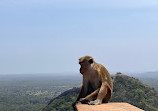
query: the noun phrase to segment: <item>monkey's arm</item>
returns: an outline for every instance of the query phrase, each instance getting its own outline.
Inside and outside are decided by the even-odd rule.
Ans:
[[[83,84],[81,88],[81,89],[76,101],[72,103],[72,106],[74,109],[76,111],[76,107],[75,106],[78,102],[82,96],[82,95],[84,91],[84,89]]]
[[[82,85],[81,89],[76,101],[80,101],[79,100],[82,96],[84,92],[84,86]]]
[[[93,105],[97,105],[101,104],[103,100],[108,93],[108,90],[112,91],[110,86],[106,81],[102,83],[101,87],[97,96],[97,99],[94,101],[89,102],[89,104]],[[112,95],[108,96],[111,97],[111,96]]]
[[[85,103],[95,98],[99,92],[100,88],[99,88],[93,92],[85,97],[86,98],[82,98],[80,101],[81,103]]]

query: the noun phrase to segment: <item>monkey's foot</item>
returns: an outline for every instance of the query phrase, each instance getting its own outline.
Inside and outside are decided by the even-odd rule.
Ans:
[[[100,105],[101,103],[101,101],[99,100],[94,100],[96,101],[91,101],[87,103],[90,105]]]

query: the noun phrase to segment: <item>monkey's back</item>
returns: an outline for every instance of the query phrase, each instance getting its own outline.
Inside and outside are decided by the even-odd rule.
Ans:
[[[97,68],[100,73],[99,72],[101,81],[107,81],[111,88],[112,90],[113,88],[113,83],[110,73],[108,71],[102,64],[96,63],[96,64],[98,68]]]

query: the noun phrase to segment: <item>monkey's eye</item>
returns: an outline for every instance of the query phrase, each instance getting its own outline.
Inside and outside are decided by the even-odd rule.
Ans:
[[[85,61],[81,62],[78,63],[81,64]]]

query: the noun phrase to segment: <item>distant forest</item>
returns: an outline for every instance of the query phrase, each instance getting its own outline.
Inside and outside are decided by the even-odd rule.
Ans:
[[[70,88],[77,86],[81,84],[81,79],[82,79],[81,75],[71,76],[56,76],[49,74],[36,74],[30,75],[32,74],[28,75],[0,75],[0,111],[40,111],[48,104],[50,100],[56,97],[62,93]],[[143,83],[147,84],[153,87],[158,89],[157,84],[158,86],[158,79],[153,79],[155,80],[151,79],[144,78],[140,80],[144,82]]]
[[[68,89],[79,85],[81,81],[80,78],[79,78],[75,76],[67,77],[69,76],[62,77],[62,76],[42,75],[0,75],[0,111],[39,111],[48,104],[49,101],[53,98],[57,96]]]

